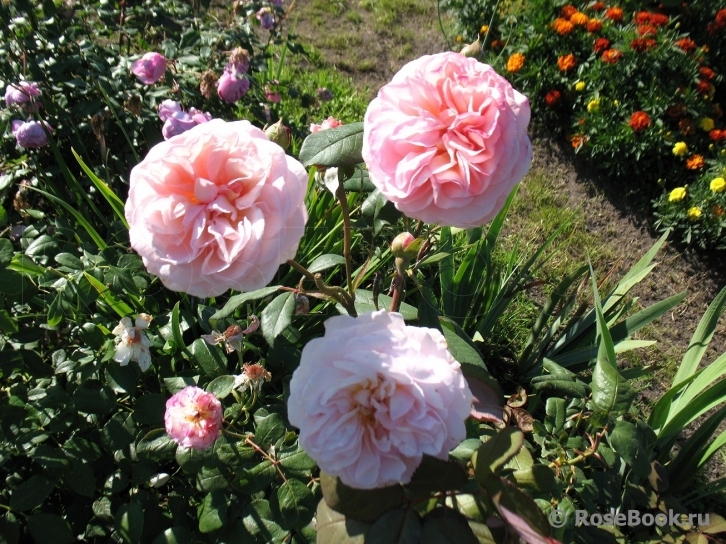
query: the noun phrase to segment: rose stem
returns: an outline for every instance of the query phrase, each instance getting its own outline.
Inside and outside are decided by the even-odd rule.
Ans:
[[[346,264],[346,280],[349,292],[352,298],[354,296],[354,288],[352,280],[351,243],[351,231],[350,212],[348,207],[347,198],[343,185],[344,184],[339,184],[336,191],[336,195],[340,203],[343,218],[344,246],[344,256]]]
[[[390,308],[390,312],[397,312],[399,308],[400,304],[401,295],[403,288],[403,277],[397,272],[395,272],[393,283],[393,290],[391,303]]]
[[[303,275],[308,279],[315,282],[315,278],[313,274],[304,267],[295,261],[291,259],[286,263]]]

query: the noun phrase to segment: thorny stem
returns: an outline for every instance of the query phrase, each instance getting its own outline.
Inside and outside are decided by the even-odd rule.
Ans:
[[[287,482],[287,479],[284,475],[279,466],[279,461],[260,448],[257,444],[252,441],[248,435],[245,439],[245,443],[253,448],[257,452],[272,463],[275,467],[278,473],[281,477],[284,482]]]
[[[595,439],[591,439],[591,446],[583,452],[581,452],[575,457],[571,459],[567,459],[563,460],[557,459],[548,465],[551,468],[557,469],[562,466],[572,466],[583,461],[589,457],[596,454],[599,446],[600,442],[607,432],[607,427],[599,433],[595,433]]]
[[[424,221],[419,220],[416,226],[415,230],[413,234],[414,238],[418,238],[423,229],[424,225]]]
[[[333,298],[342,304],[350,316],[357,317],[357,312],[355,308],[354,299],[342,288],[333,286],[329,286],[325,284],[320,274],[315,274],[314,278],[317,288],[324,294]]]
[[[390,312],[397,312],[399,308],[401,300],[401,296],[403,288],[404,282],[404,278],[397,272],[395,272],[392,288],[393,288],[392,298],[390,308]]]
[[[343,221],[344,245],[344,251],[343,255],[346,263],[346,282],[348,287],[348,291],[353,298],[354,294],[354,288],[352,280],[351,238],[351,230],[350,211],[348,206],[347,197],[342,183],[340,183],[336,191],[336,196],[340,203]]]
[[[304,267],[291,258],[287,263],[289,265],[304,276],[311,281],[315,282],[315,276],[309,271]]]

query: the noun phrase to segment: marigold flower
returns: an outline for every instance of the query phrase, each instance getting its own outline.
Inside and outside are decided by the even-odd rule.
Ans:
[[[676,143],[673,148],[672,151],[675,156],[684,156],[689,152],[688,147],[686,143],[681,141]]]
[[[594,18],[593,18],[588,21],[586,28],[587,31],[591,33],[595,33],[600,31],[602,29],[603,25],[602,21],[598,19]]]
[[[463,37],[462,35],[458,35],[456,38],[456,42],[458,43],[462,43],[463,41]]]
[[[597,98],[592,100],[587,104],[587,108],[588,112],[593,112],[598,110],[600,106],[600,102],[599,98]]]
[[[610,64],[614,64],[618,62],[618,61],[622,56],[622,52],[616,49],[609,49],[603,52],[602,57],[603,62]]]
[[[658,13],[650,13],[650,24],[657,26],[667,26],[669,19],[667,15]]]
[[[726,26],[726,8],[722,9],[720,9],[717,13],[715,17],[715,21],[718,25],[725,26]]]
[[[647,128],[651,125],[651,120],[647,113],[642,111],[637,111],[633,113],[629,122],[630,127],[637,133]]]
[[[686,196],[687,192],[685,187],[677,187],[671,191],[668,198],[669,202],[673,203],[682,201]]]
[[[583,81],[578,81],[575,85],[575,87],[576,91],[580,92],[584,90],[586,86],[586,83]]]
[[[565,55],[559,57],[557,62],[560,70],[565,72],[570,70],[574,68],[578,64],[573,54],[569,54]]]
[[[480,31],[481,34],[487,34],[487,33],[489,30],[489,26],[485,24],[481,26]]]
[[[674,44],[685,52],[688,53],[695,51],[698,46],[694,41],[689,38],[683,38],[676,41]]]
[[[679,121],[678,125],[680,130],[682,134],[686,135],[686,136],[695,134],[696,130],[693,121],[689,118],[684,118]]]
[[[515,73],[519,71],[524,66],[525,60],[525,55],[518,53],[513,53],[507,61],[506,68],[508,72]]]
[[[649,38],[636,38],[631,41],[630,46],[633,50],[640,52],[644,52],[655,47],[657,44],[656,40]]]
[[[722,177],[718,177],[713,179],[710,183],[710,188],[712,192],[719,193],[723,192],[726,188],[726,180]]]
[[[558,18],[552,23],[552,27],[559,35],[565,36],[571,33],[575,28],[574,24],[567,20],[562,18]]]
[[[677,119],[685,114],[687,111],[685,104],[681,103],[676,103],[678,104],[671,105],[666,111],[669,116],[673,119]]]
[[[497,39],[491,42],[491,48],[494,49],[498,49],[504,46],[505,44],[506,43],[501,40]]]
[[[634,19],[635,24],[638,25],[646,24],[650,22],[651,13],[649,12],[644,12],[642,11],[635,14]]]
[[[586,26],[589,21],[589,17],[585,14],[581,12],[577,11],[578,12],[573,13],[569,20],[570,22],[576,26]]]
[[[606,50],[610,47],[610,40],[606,38],[596,38],[594,45],[594,50],[596,54],[600,54]]]
[[[574,14],[578,12],[577,8],[572,5],[566,5],[561,9],[560,13],[562,18],[569,19]]]
[[[711,81],[715,78],[715,72],[709,67],[703,66],[699,68],[699,72],[702,77],[706,80]]]
[[[704,156],[697,154],[692,154],[686,161],[686,168],[690,170],[696,170],[701,169],[704,165]]]
[[[703,130],[707,132],[709,132],[714,129],[715,124],[713,119],[708,117],[705,117],[699,121],[699,127]]]
[[[146,336],[143,331],[148,328],[153,317],[145,313],[137,314],[133,324],[131,318],[127,317],[122,318],[116,327],[112,330],[112,334],[116,336],[115,340],[116,350],[114,357],[114,361],[118,362],[121,366],[126,366],[131,361],[137,361],[142,371],[146,371],[150,367],[151,361],[151,357],[149,349],[152,345],[150,340]]]
[[[726,130],[724,130],[714,129],[709,132],[709,137],[712,141],[717,142],[726,139]]]
[[[696,87],[696,91],[700,94],[705,95],[709,95],[713,93],[715,89],[713,85],[706,81],[700,81]]]
[[[581,134],[577,134],[572,137],[571,142],[572,147],[576,150],[580,149],[582,147],[586,144],[588,140],[587,136]]]
[[[649,25],[641,25],[637,27],[638,34],[642,37],[649,36],[656,36],[658,32],[656,27],[648,24]]]
[[[690,221],[694,221],[698,219],[702,214],[702,212],[701,208],[694,206],[689,209],[687,213],[688,218]]]
[[[594,11],[602,11],[606,9],[606,5],[602,2],[598,1],[593,4],[592,3],[591,9]]]
[[[561,98],[561,92],[558,90],[551,90],[546,93],[545,100],[547,106],[551,107],[555,105]]]
[[[623,10],[618,7],[607,8],[605,15],[606,18],[610,19],[615,22],[623,22]]]

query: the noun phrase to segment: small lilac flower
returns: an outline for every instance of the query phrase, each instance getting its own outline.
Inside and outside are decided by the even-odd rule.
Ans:
[[[164,122],[175,113],[178,113],[182,111],[181,105],[177,102],[173,100],[169,99],[162,102],[159,107],[159,118]]]
[[[31,100],[41,95],[37,82],[22,81],[16,84],[9,84],[6,89],[5,97],[6,105],[9,107],[14,105],[22,107],[25,111],[32,112],[38,111],[40,105]]]
[[[263,7],[256,13],[256,17],[259,21],[263,29],[268,30],[272,29],[274,27],[275,21],[272,11],[269,7]]]
[[[279,103],[281,100],[281,96],[278,92],[274,91],[268,86],[266,86],[265,89],[265,93],[266,99],[270,102],[275,103]]]
[[[218,81],[217,88],[219,97],[226,102],[233,103],[241,99],[246,94],[250,87],[250,83],[248,79],[245,75],[238,72],[234,68],[229,70],[225,67],[225,71]]]
[[[51,126],[46,122],[31,121],[25,122],[15,120],[12,123],[12,131],[16,138],[17,143],[20,147],[27,148],[39,148],[47,145],[48,141],[46,130],[51,131]]]
[[[166,60],[164,56],[155,52],[149,52],[144,55],[133,63],[132,68],[132,72],[140,79],[142,83],[149,85],[157,82],[164,74],[166,70]]]

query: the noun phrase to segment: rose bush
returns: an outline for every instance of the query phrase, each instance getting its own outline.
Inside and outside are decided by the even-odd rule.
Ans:
[[[398,209],[410,217],[433,223],[462,227],[480,226],[497,215],[511,191],[529,169],[532,150],[526,131],[530,117],[529,101],[489,66],[456,53],[441,53],[420,58],[407,64],[380,91],[367,110],[364,123],[363,157],[368,167],[371,180]]]
[[[263,287],[271,280],[280,264],[294,257],[307,219],[303,201],[307,185],[307,175],[302,165],[247,121],[227,123],[218,119],[199,125],[152,148],[144,160],[132,170],[126,211],[131,245],[142,257],[146,267],[170,289],[204,297],[219,295],[230,289],[250,291]]]

